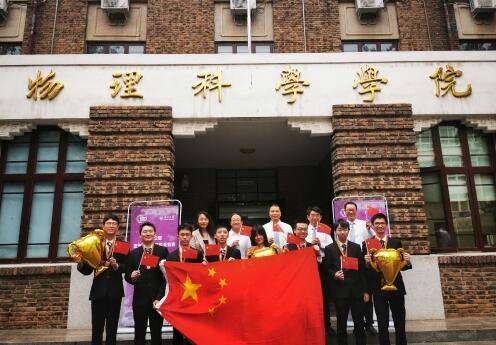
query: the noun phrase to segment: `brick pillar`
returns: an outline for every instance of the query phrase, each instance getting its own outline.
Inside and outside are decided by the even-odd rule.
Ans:
[[[85,176],[82,229],[85,233],[101,226],[102,216],[108,212],[116,213],[121,218],[121,233],[125,226],[128,205],[133,201],[167,199],[173,196],[174,162],[174,145],[172,137],[172,120],[170,107],[153,107],[147,106],[125,107],[99,106],[90,108],[89,133],[87,149],[87,165]]]
[[[334,105],[332,121],[333,131],[331,147],[334,190],[336,196],[379,195],[385,196],[388,202],[392,236],[401,238],[406,250],[414,254],[429,254],[428,234],[421,184],[420,171],[417,160],[411,105],[407,104],[388,104],[386,105]]]

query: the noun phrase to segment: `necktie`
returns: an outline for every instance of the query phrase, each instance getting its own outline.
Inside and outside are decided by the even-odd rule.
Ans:
[[[350,222],[350,229],[349,236],[348,240],[352,242],[355,242],[355,232],[353,231],[354,229],[354,222]]]
[[[346,252],[346,245],[344,242],[341,246],[344,253]]]
[[[107,241],[106,245],[107,244],[106,254],[107,258],[110,256],[111,251],[112,247],[112,243],[111,241]]]
[[[151,254],[152,252],[152,248],[145,248],[146,255],[147,254]]]
[[[224,258],[225,254],[225,249],[223,248],[221,248],[220,253],[222,260]]]
[[[385,248],[385,241],[381,239],[380,242],[382,248]]]

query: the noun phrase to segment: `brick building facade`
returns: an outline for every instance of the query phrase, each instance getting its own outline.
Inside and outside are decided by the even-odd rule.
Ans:
[[[385,85],[376,104],[364,104],[362,98],[343,96],[352,91],[353,74],[346,90],[327,95],[334,103],[323,110],[302,102],[289,109],[286,100],[274,107],[269,99],[240,95],[235,103],[223,100],[228,110],[220,110],[221,103],[209,100],[208,106],[180,94],[161,92],[159,87],[182,82],[169,78],[148,88],[157,91],[153,103],[145,96],[145,102],[93,98],[82,101],[72,99],[65,109],[32,103],[25,114],[20,101],[10,94],[0,101],[0,137],[3,143],[0,158],[0,227],[10,204],[20,208],[17,238],[7,237],[5,228],[0,229],[0,274],[8,283],[1,286],[0,328],[68,328],[69,292],[71,288],[71,270],[64,253],[63,228],[70,225],[80,235],[98,226],[103,213],[113,210],[124,220],[129,202],[138,199],[154,200],[174,197],[185,201],[185,219],[191,220],[196,211],[203,207],[220,219],[236,205],[222,201],[218,187],[225,171],[257,171],[258,176],[274,172],[274,188],[267,191],[271,202],[280,202],[290,222],[307,204],[316,203],[323,207],[328,222],[332,221],[329,206],[333,197],[378,194],[386,196],[394,226],[391,233],[402,238],[408,251],[420,257],[432,259],[439,271],[441,307],[437,317],[496,314],[494,297],[496,233],[494,216],[496,167],[495,149],[496,109],[491,101],[491,88],[475,74],[457,84],[460,90],[470,81],[481,110],[458,98],[442,98],[452,105],[429,108],[423,104],[440,102],[435,98],[406,102],[403,95],[421,92],[407,82],[395,85],[399,95],[389,95]],[[409,81],[424,65],[482,63],[493,74],[496,56],[488,52],[485,58],[472,52],[434,55],[439,51],[496,49],[496,19],[488,15],[472,17],[468,3],[422,0],[390,2],[374,16],[357,18],[353,2],[330,0],[258,0],[253,15],[253,51],[276,53],[259,59],[223,57],[214,53],[246,51],[246,15],[231,15],[228,1],[208,0],[133,0],[126,21],[111,19],[100,8],[100,1],[46,0],[11,0],[0,33],[0,51],[34,56],[32,66],[24,55],[18,61],[0,55],[2,74],[16,68],[26,71],[25,81],[36,69],[57,70],[57,78],[67,78],[61,95],[72,91],[68,81],[77,79],[77,69],[95,65],[98,73],[113,73],[119,68],[149,67],[144,83],[162,67],[172,72],[183,63],[207,68],[219,64],[228,72],[237,65],[256,70],[271,65],[307,65],[303,78],[319,64],[332,63],[357,70],[362,62],[394,65],[388,78],[392,84],[397,74]],[[288,148],[293,140],[319,156],[298,159],[296,147],[293,156],[275,151],[264,160],[240,159],[211,151],[210,162],[200,156],[224,133],[233,132],[247,150],[256,146],[248,140],[264,128],[285,138]],[[32,243],[31,223],[39,211],[29,204],[38,197],[36,183],[49,178],[37,174],[37,150],[46,143],[59,145],[58,167],[54,173],[53,213],[47,232],[46,254],[39,254]],[[63,188],[68,180],[76,183],[79,204],[71,204],[81,215],[77,222],[66,220]],[[8,154],[26,145],[26,174],[9,169],[18,162]],[[84,170],[64,171],[63,165],[71,161],[70,153],[84,154]],[[116,61],[84,53],[134,53],[136,59],[116,57]],[[393,58],[381,54],[370,58],[365,51],[391,51]],[[320,97],[334,80],[320,81]],[[418,63],[411,71],[399,72],[397,66]],[[267,199],[252,199],[250,207],[266,205]],[[449,163],[447,157],[459,157],[465,164]],[[20,201],[6,198],[8,194],[26,196]],[[255,105],[244,112],[238,101]],[[49,132],[61,139],[42,139]],[[184,176],[189,176],[189,189],[183,187]],[[448,244],[440,237],[449,232]],[[300,131],[297,136],[286,127]],[[266,145],[278,146],[275,139]],[[303,182],[294,187],[294,178]],[[24,192],[9,192],[18,187]],[[465,185],[458,179],[465,175]],[[424,57],[433,53],[432,61]],[[308,53],[337,53],[317,55]]]

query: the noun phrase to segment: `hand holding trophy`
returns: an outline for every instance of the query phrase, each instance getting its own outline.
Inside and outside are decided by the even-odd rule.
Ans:
[[[70,257],[77,262],[83,261],[95,270],[95,276],[97,276],[109,267],[103,265],[102,261],[104,246],[103,247],[104,239],[104,232],[100,229],[96,229],[89,234],[76,241],[71,242],[68,246],[67,251]]]

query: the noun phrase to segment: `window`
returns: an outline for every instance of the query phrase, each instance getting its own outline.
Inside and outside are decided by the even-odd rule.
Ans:
[[[342,52],[368,52],[389,51],[398,51],[398,41],[343,41],[342,44]]]
[[[248,46],[246,42],[237,42],[233,43],[216,43],[216,53],[221,54],[235,54],[248,53]],[[273,53],[273,43],[257,42],[252,42],[252,53]]]
[[[1,145],[0,172],[0,262],[44,261],[61,259],[67,256],[67,244],[79,237],[82,212],[83,190],[83,175],[85,167],[86,143],[80,138],[54,127],[39,127],[39,129],[9,141],[3,141]]]
[[[496,50],[496,40],[488,40],[484,41],[480,40],[460,40],[459,45],[459,50],[468,51],[480,50],[483,51],[492,50]]]
[[[0,43],[0,55],[18,55],[22,54],[22,44],[20,43]]]
[[[429,234],[429,240],[433,251],[480,250],[496,250],[496,197],[495,136],[454,123],[446,123],[420,133],[417,137],[418,160],[421,169],[422,183]]]
[[[87,53],[90,54],[145,54],[145,47],[144,43],[123,43],[109,42],[107,43],[87,43]]]

